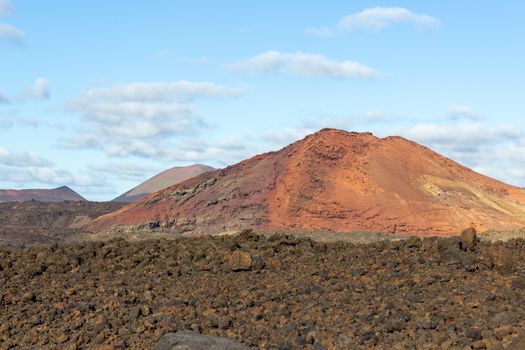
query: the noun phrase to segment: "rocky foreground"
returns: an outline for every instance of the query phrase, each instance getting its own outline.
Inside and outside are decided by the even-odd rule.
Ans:
[[[503,243],[479,243],[474,239],[417,239],[377,242],[365,246],[342,242],[324,243],[283,235],[265,237],[245,232],[238,236],[128,242],[120,240],[65,246],[18,248],[0,248],[0,349],[20,348],[25,349],[153,349],[165,333],[188,330],[207,335],[224,337],[250,348],[271,349],[525,349],[525,240],[513,240]]]

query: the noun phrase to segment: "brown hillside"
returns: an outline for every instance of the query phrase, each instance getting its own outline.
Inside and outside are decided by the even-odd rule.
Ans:
[[[190,166],[176,167],[171,168],[160,173],[149,179],[123,194],[113,200],[113,202],[122,202],[129,203],[141,198],[151,193],[153,193],[191,178],[201,174],[215,169],[209,166],[200,164],[195,164]]]
[[[206,173],[141,199],[113,213],[103,216],[94,222],[90,229],[96,231],[134,230],[139,231],[157,230],[175,233],[202,234],[229,232],[248,227],[263,231],[330,231],[341,232],[364,231],[427,235],[449,235],[471,225],[481,231],[489,229],[507,230],[525,227],[525,189],[510,186],[472,171],[420,145],[400,137],[378,138],[369,133],[353,133],[331,129],[324,129],[278,151],[259,155],[224,169]]]

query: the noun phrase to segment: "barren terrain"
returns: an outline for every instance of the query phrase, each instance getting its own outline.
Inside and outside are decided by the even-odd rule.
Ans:
[[[205,334],[223,336],[256,349],[501,349],[518,340],[525,327],[525,240],[514,240],[503,243],[480,242],[472,251],[463,251],[457,238],[432,238],[377,242],[365,245],[342,242],[323,243],[304,238],[282,235],[261,236],[245,231],[239,236],[228,236],[130,242],[122,240],[62,246],[19,248],[0,248],[0,349],[16,348],[33,349],[151,349],[162,335],[168,332],[186,329]]]

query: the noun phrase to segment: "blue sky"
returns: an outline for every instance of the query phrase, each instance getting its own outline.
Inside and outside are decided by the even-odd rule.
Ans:
[[[0,0],[0,188],[23,188],[69,186],[91,200],[109,200],[165,168],[198,162],[222,167],[264,151],[275,150],[323,127],[372,132],[379,136],[402,135],[430,147],[459,162],[485,174],[516,185],[525,186],[525,103],[524,2],[520,1],[326,1],[285,2],[281,1],[58,1]]]

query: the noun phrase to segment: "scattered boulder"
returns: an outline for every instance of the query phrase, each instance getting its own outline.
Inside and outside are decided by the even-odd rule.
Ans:
[[[478,242],[477,233],[475,229],[471,227],[466,229],[462,231],[461,236],[460,248],[464,251],[474,251]]]
[[[257,256],[253,256],[249,253],[237,250],[229,257],[227,264],[228,268],[233,271],[241,271],[260,270],[265,267],[265,262],[261,257]]]
[[[169,333],[163,336],[156,345],[156,350],[248,350],[249,348],[225,338],[204,335],[189,331],[182,331],[174,333]]]

